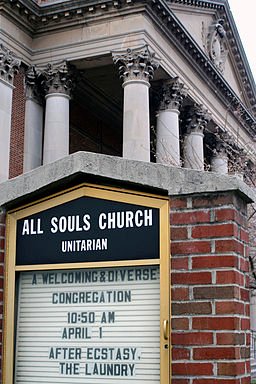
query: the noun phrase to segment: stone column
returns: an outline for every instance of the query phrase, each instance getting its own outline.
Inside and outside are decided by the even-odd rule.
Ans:
[[[48,65],[46,70],[42,72],[43,83],[46,95],[45,120],[43,154],[43,164],[49,163],[68,155],[69,153],[69,103],[72,84],[71,77],[71,72],[66,61],[61,64],[59,65]]]
[[[42,163],[43,130],[43,114],[42,97],[40,93],[38,81],[38,77],[39,75],[34,66],[31,66],[26,73],[26,94],[25,117],[24,149],[24,162],[23,166],[24,172],[29,171],[41,165]]]
[[[9,50],[0,43],[0,182],[7,180],[9,176],[9,167],[10,145],[11,121],[12,106],[13,84],[13,78],[15,73],[18,72],[21,63],[15,55]]]
[[[211,162],[211,169],[214,173],[215,172],[222,174],[228,174],[228,157],[224,150],[222,151],[216,151],[216,152],[213,156]]]
[[[166,164],[177,166],[180,166],[180,148],[179,125],[179,110],[182,102],[187,93],[187,91],[184,86],[179,80],[178,77],[164,82],[161,92],[161,97],[160,108],[158,113],[157,122],[156,149],[156,162]]]
[[[187,132],[184,138],[184,167],[194,169],[200,170],[204,170],[204,153],[203,140],[204,136],[203,132],[209,120],[209,115],[206,109],[201,105],[196,105],[190,109],[189,114],[187,128]]]
[[[123,118],[123,157],[135,160],[150,161],[150,129],[149,106],[149,89],[150,85],[149,81],[153,78],[154,72],[159,66],[159,59],[156,59],[155,55],[149,51],[148,47],[146,46],[136,49],[130,49],[120,52],[113,52],[113,62],[119,66],[119,72],[120,76],[123,81],[124,95]]]

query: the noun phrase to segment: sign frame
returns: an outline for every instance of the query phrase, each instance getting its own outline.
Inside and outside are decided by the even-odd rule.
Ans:
[[[14,384],[15,348],[14,344],[16,331],[16,277],[19,272],[28,271],[77,269],[134,266],[159,265],[160,273],[160,384],[170,384],[170,332],[169,328],[170,320],[170,235],[169,212],[169,198],[164,196],[124,189],[86,183],[77,186],[36,201],[31,204],[26,205],[7,213],[6,232],[6,244],[4,298],[4,309],[3,318],[4,324],[3,347],[3,384]],[[81,197],[91,197],[123,203],[138,205],[153,208],[159,209],[159,251],[160,257],[155,259],[122,260],[117,261],[75,262],[71,263],[20,265],[16,265],[16,249],[17,221],[28,216],[39,213],[46,210],[71,201]]]

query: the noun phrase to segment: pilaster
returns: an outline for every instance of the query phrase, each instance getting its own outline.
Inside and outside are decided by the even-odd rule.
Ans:
[[[27,70],[25,79],[26,83],[26,95],[25,118],[25,126],[24,149],[24,172],[29,171],[41,165],[42,163],[42,156],[43,134],[43,96],[42,91],[40,87],[40,79],[39,81],[40,72],[34,67],[36,66],[32,66]]]

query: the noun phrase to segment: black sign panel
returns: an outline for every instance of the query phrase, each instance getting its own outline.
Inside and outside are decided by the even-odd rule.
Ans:
[[[159,258],[159,210],[155,208],[89,197],[81,197],[69,202],[65,203],[19,220],[17,224],[16,265],[54,264],[61,263],[130,260]]]

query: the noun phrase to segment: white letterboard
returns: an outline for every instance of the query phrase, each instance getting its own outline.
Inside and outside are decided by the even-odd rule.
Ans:
[[[140,267],[104,268],[73,270],[25,272],[20,273],[17,319],[15,375],[15,383],[32,384],[44,383],[51,384],[75,383],[92,384],[160,384],[160,291],[158,266],[142,266]]]

